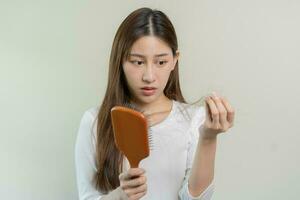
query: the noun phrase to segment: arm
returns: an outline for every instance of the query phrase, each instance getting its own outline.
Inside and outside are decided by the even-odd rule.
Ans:
[[[217,141],[217,136],[218,134],[226,131],[233,126],[235,112],[229,103],[226,98],[218,96],[214,91],[210,96],[206,97],[205,110],[202,120],[201,125],[198,129],[199,134],[197,136],[201,138],[198,143],[190,176],[188,182],[188,191],[193,195],[197,195],[201,194],[200,197],[203,195],[204,199],[210,199],[211,195],[206,198],[207,190],[213,186],[214,172],[214,165],[216,149]]]
[[[196,195],[202,192],[212,181],[214,177],[214,165],[216,149],[217,141],[217,135],[221,133],[226,131],[233,126],[234,114],[234,110],[227,100],[227,99],[216,94],[214,91],[210,96],[206,97],[205,110],[205,120],[203,126],[201,125],[198,130],[201,137],[197,146],[196,154],[192,169],[191,175],[189,181],[189,189],[191,193]]]
[[[186,171],[182,186],[179,192],[179,196],[180,200],[210,200],[214,192],[215,185],[214,184],[214,160],[216,148],[216,141],[211,143],[203,140],[199,140],[199,142],[193,144],[189,151],[188,167]],[[195,160],[192,162],[192,158]]]
[[[213,173],[214,169],[213,169],[215,153],[215,144],[209,145],[206,140],[202,140],[201,134],[202,134],[199,128],[203,124],[205,117],[205,112],[203,108],[198,110],[199,111],[194,117],[191,123],[191,127],[189,131],[190,139],[187,158],[187,163],[185,176],[180,190],[179,195],[180,200],[210,200],[214,192],[215,185],[213,179],[214,178]],[[194,184],[190,184],[196,182],[200,182],[200,189],[196,186],[198,190],[195,192],[194,188]],[[206,183],[204,182],[206,178]],[[190,187],[193,186],[193,188]]]
[[[76,178],[79,197],[80,200],[126,200],[128,199],[126,195],[120,187],[119,187],[114,190],[109,192],[109,194],[105,195],[96,190],[92,183],[93,176],[96,171],[95,158],[94,159],[95,151],[95,146],[92,126],[93,128],[94,117],[90,112],[86,111],[81,119],[75,146],[75,158]]]
[[[208,140],[204,140],[200,139],[198,143],[194,159],[193,165],[191,170],[191,174],[188,181],[188,187],[189,191],[192,196],[197,196],[204,192],[207,187],[213,182],[214,176],[214,167],[215,157],[217,142],[217,138],[216,138]]]

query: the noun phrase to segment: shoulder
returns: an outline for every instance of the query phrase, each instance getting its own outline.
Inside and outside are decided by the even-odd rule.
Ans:
[[[99,111],[99,106],[93,106],[95,107],[90,107],[84,111],[84,113],[82,117],[89,118],[94,119],[92,120],[96,119]]]
[[[90,107],[84,111],[81,117],[78,133],[78,137],[82,137],[84,138],[94,136],[96,135],[97,118],[99,110],[99,109],[98,105],[97,107]]]
[[[97,106],[93,106],[95,107],[90,107],[84,111],[81,117],[81,121],[80,123],[82,127],[82,125],[89,126],[94,126],[94,125],[97,120],[98,113],[99,111],[99,107]]]

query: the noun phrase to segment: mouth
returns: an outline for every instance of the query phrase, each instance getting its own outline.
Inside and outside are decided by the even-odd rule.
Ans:
[[[144,96],[150,96],[154,94],[155,94],[157,88],[153,87],[143,87],[142,89],[141,87],[142,93]]]

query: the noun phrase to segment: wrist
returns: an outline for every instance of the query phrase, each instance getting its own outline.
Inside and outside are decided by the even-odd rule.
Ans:
[[[207,130],[202,127],[200,127],[199,130],[199,137],[200,137],[202,141],[209,142],[213,142],[217,140],[217,134],[213,132],[211,132]]]
[[[203,144],[211,144],[216,143],[217,139],[217,136],[211,136],[209,137],[201,137],[200,143],[201,142]]]

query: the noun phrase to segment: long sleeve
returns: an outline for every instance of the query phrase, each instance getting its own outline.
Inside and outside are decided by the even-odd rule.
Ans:
[[[83,116],[80,122],[75,148],[75,160],[76,176],[78,192],[80,200],[99,200],[103,195],[95,189],[92,184],[93,175],[96,171],[96,168],[94,156],[95,150],[93,142],[92,132],[93,118],[92,114],[87,110],[83,115]]]
[[[95,155],[95,130],[96,132],[95,125],[95,116],[92,115],[93,110],[89,110],[84,113],[79,126],[77,138],[75,148],[75,159],[77,187],[78,188],[79,200],[127,200],[128,198],[121,188],[119,187],[105,195],[96,190],[92,183],[93,176],[96,172]]]
[[[190,128],[188,132],[190,136],[190,140],[188,149],[187,162],[185,176],[182,184],[178,194],[180,200],[210,200],[213,194],[215,186],[214,181],[211,182],[211,183],[199,196],[195,197],[190,194],[188,187],[188,182],[193,162],[199,138],[199,128],[204,121],[205,119],[205,112],[204,107],[199,108],[201,109],[197,109],[197,111],[192,119]]]

